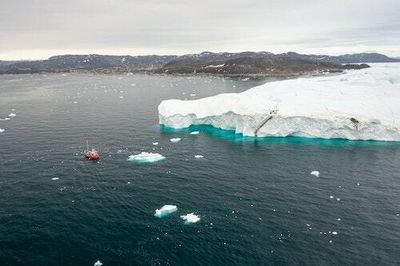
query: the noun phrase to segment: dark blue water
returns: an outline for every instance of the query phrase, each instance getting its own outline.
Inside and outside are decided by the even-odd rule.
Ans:
[[[92,265],[98,260],[107,265],[400,265],[400,143],[352,142],[341,140],[317,140],[293,138],[252,139],[208,127],[200,127],[177,131],[157,126],[158,119],[157,106],[163,98],[197,98],[225,92],[238,92],[260,83],[219,79],[136,75],[128,76],[106,75],[34,75],[0,76],[0,119],[14,111],[17,116],[8,121],[0,120],[0,127],[6,130],[0,134],[0,265]],[[127,161],[128,156],[142,151],[162,153],[167,159],[153,164],[137,164]],[[100,162],[85,161],[81,155],[86,139],[102,153]],[[154,217],[154,210],[166,204],[176,204],[179,210],[163,220]],[[194,224],[185,225],[179,216],[191,212],[200,215],[201,220]],[[309,175],[312,170],[320,170],[320,177]],[[183,138],[179,143],[170,143],[172,137]],[[200,135],[189,135],[191,130],[200,130]],[[195,154],[205,155],[203,159],[194,159]],[[157,140],[158,146],[151,145]]]

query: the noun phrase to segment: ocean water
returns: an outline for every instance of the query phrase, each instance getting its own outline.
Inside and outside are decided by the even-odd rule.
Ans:
[[[400,265],[400,143],[284,138],[253,139],[209,127],[195,127],[179,131],[158,126],[157,107],[161,100],[170,98],[193,99],[225,92],[239,92],[262,83],[258,81],[247,81],[205,77],[185,77],[130,75],[49,74],[45,75],[0,75],[0,119],[14,113],[10,120],[0,120],[0,153],[0,265],[93,265],[98,259],[105,265]],[[143,152],[161,153],[165,160],[149,164],[126,161],[128,156]],[[87,141],[100,152],[101,158],[98,162],[87,161],[81,155]],[[177,205],[178,210],[162,220],[154,216],[155,210],[167,204]],[[201,217],[197,223],[187,224],[179,217],[193,212]],[[320,172],[319,178],[309,174],[315,170]],[[190,135],[190,131],[200,131],[199,135]],[[176,144],[170,138],[182,138]]]

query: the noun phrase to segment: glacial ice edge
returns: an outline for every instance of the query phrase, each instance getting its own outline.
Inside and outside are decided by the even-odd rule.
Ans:
[[[250,116],[237,114],[230,112],[216,116],[209,116],[201,118],[197,118],[195,114],[183,115],[178,114],[171,116],[167,116],[159,115],[160,124],[172,128],[178,129],[187,128],[193,125],[209,125],[222,130],[233,130],[237,134],[241,134],[245,136],[257,137],[261,138],[268,137],[301,137],[312,138],[335,139],[362,140],[395,141],[400,141],[400,133],[399,129],[390,125],[383,125],[380,121],[372,119],[368,121],[363,121],[359,123],[358,128],[351,122],[351,117],[336,117],[332,119],[327,119],[297,116],[286,117],[280,116],[275,116],[262,127],[259,130],[255,136],[255,130],[264,117],[261,115]]]
[[[287,136],[314,138],[360,140],[400,141],[400,108],[398,104],[400,100],[400,64],[377,64],[366,70],[358,71],[350,71],[343,75],[308,78],[271,82],[250,89],[241,93],[226,93],[195,100],[166,100],[161,102],[158,108],[159,114],[159,123],[171,128],[186,128],[192,125],[206,125],[225,130],[232,130],[245,136],[268,137],[289,137]]]

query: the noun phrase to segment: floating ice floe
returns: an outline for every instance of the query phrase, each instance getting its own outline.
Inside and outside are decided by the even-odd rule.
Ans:
[[[152,145],[156,145],[155,146],[159,144],[158,142],[153,142]]]
[[[335,231],[332,232],[333,235],[337,235],[338,233]]]
[[[309,174],[316,176],[317,177],[319,177],[320,173],[319,171],[313,171]]]
[[[177,210],[177,206],[175,205],[164,205],[162,208],[158,209],[155,210],[155,212],[154,216],[159,217],[157,218],[162,218],[168,216],[174,212],[178,211]]]
[[[11,117],[15,117],[17,115],[15,113],[11,113],[7,116]]]
[[[3,119],[6,120],[6,121],[11,119],[8,117],[7,117]]]
[[[74,104],[78,104],[78,102],[77,101],[73,101]]]
[[[197,223],[200,219],[200,217],[199,216],[194,214],[195,213],[191,213],[184,215],[180,216],[185,222],[186,224],[193,223]]]
[[[99,260],[97,260],[94,264],[94,266],[101,266],[104,264]]]
[[[5,130],[6,129],[0,128],[0,133],[3,133]]]
[[[128,158],[128,161],[134,161],[140,163],[150,163],[159,161],[165,159],[165,157],[160,154],[156,153],[154,153],[142,152],[142,153],[134,155],[130,155]]]
[[[59,180],[59,178],[57,177],[51,178],[53,181]]]
[[[197,135],[201,132],[197,131],[194,131],[190,132],[190,135]]]
[[[203,158],[205,157],[202,155],[194,155],[194,157],[198,159]]]
[[[174,143],[181,141],[181,138],[171,138],[170,141]]]
[[[172,128],[186,128],[192,125],[210,125],[217,128],[234,131],[246,136],[269,137],[283,137],[290,136],[320,138],[341,138],[355,140],[367,140],[400,141],[400,110],[399,106],[400,98],[400,63],[389,63],[387,64],[371,64],[371,68],[360,70],[350,70],[343,74],[269,82],[240,93],[225,93],[201,99],[187,101],[175,99],[162,101],[158,107],[159,115],[159,123]]]

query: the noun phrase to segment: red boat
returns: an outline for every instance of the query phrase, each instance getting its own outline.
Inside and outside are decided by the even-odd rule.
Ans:
[[[83,153],[86,158],[90,160],[99,160],[99,158],[100,158],[98,153],[95,149],[91,149],[90,151],[89,147],[88,142],[87,140],[87,149],[83,151],[85,152]]]

